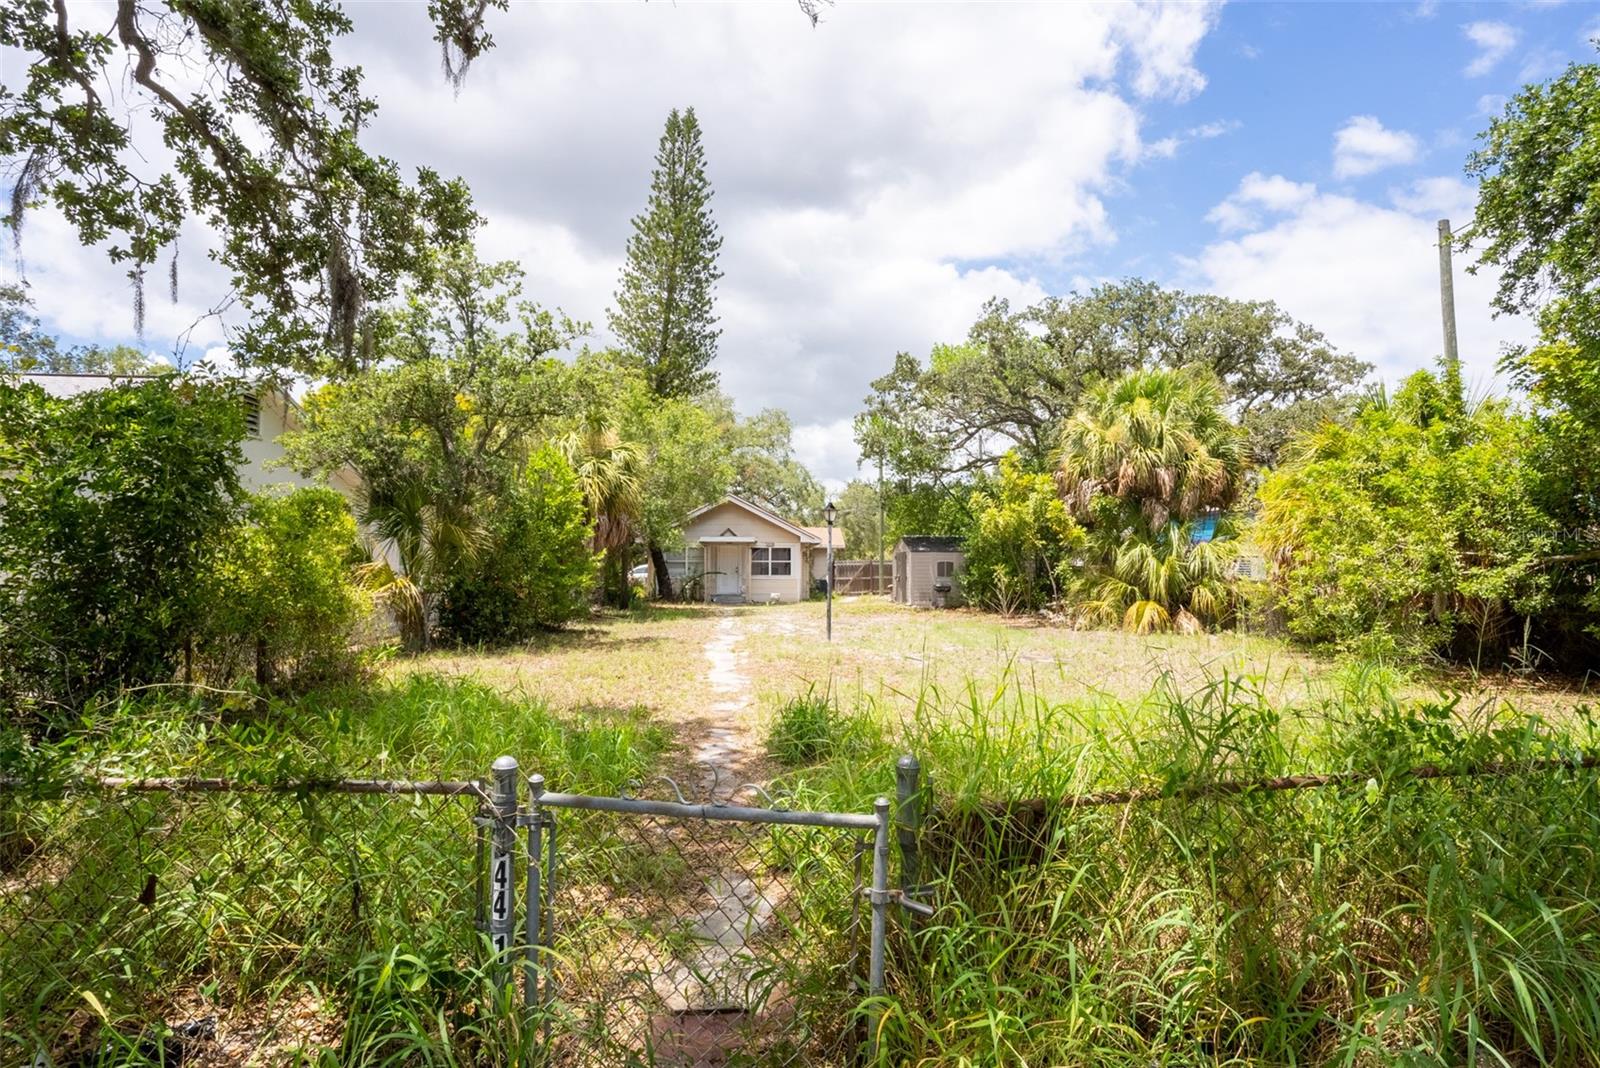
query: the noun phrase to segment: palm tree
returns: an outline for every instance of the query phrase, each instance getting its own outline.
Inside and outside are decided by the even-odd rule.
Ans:
[[[1142,370],[1093,388],[1064,428],[1058,479],[1069,509],[1090,529],[1089,544],[1080,574],[1070,587],[1085,618],[1139,632],[1198,629],[1204,623],[1224,620],[1233,607],[1229,571],[1236,550],[1226,523],[1210,537],[1195,537],[1193,521],[1207,513],[1216,514],[1234,501],[1245,461],[1244,436],[1223,412],[1223,389],[1207,368],[1194,368]]]
[[[1138,503],[1150,531],[1158,531],[1174,518],[1187,522],[1206,509],[1227,507],[1233,501],[1244,462],[1244,437],[1222,412],[1224,397],[1218,380],[1203,366],[1175,369],[1140,370],[1094,388],[1064,428],[1059,476],[1068,507],[1080,518],[1088,518],[1093,500],[1104,495]]]
[[[1192,542],[1187,524],[1173,522],[1153,535],[1142,530],[1102,547],[1073,584],[1081,615],[1087,620],[1140,633],[1173,630],[1186,634],[1200,630],[1205,624],[1224,621],[1232,611],[1231,565],[1236,555],[1236,541],[1223,535],[1204,542]]]
[[[365,581],[390,603],[407,646],[414,651],[426,650],[439,597],[461,566],[477,558],[488,538],[471,500],[457,496],[430,493],[429,482],[419,473],[412,471],[370,488],[357,507],[358,518],[375,536],[381,551],[378,560],[361,568]]]
[[[592,521],[591,549],[605,555],[605,574],[615,579],[621,552],[634,541],[642,508],[644,453],[637,443],[624,440],[614,424],[602,418],[589,418],[582,428],[567,435],[559,442],[559,447],[575,471]]]

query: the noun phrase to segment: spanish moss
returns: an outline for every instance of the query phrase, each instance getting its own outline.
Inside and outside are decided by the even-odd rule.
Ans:
[[[133,292],[134,331],[141,344],[145,341],[145,317],[146,309],[144,279],[145,270],[142,265],[128,272]]]
[[[37,192],[41,159],[35,152],[27,158],[19,170],[11,187],[10,209],[5,221],[11,232],[14,252],[18,257],[20,274],[20,248],[25,215],[30,204]]]
[[[491,0],[436,0],[430,7],[437,27],[436,36],[441,48],[441,60],[444,74],[458,94],[473,61],[493,46],[493,40],[484,28],[484,19]],[[495,6],[505,8],[504,0],[498,0]]]

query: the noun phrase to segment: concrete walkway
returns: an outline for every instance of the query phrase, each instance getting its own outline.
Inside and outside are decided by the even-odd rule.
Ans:
[[[753,755],[746,716],[754,703],[750,680],[742,671],[743,657],[739,647],[745,636],[740,620],[732,615],[720,619],[712,637],[705,643],[703,651],[708,665],[705,680],[715,699],[707,710],[712,723],[694,750],[692,758],[696,763],[705,763],[728,771],[744,763]]]

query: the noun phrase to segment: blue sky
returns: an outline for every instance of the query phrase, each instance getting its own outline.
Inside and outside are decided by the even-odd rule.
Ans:
[[[1234,189],[1244,173],[1259,171],[1377,200],[1405,180],[1442,175],[1462,176],[1462,167],[1492,109],[1527,82],[1553,77],[1569,62],[1587,62],[1595,55],[1587,36],[1600,17],[1600,6],[1585,4],[1244,3],[1227,6],[1198,49],[1195,62],[1208,81],[1204,90],[1190,101],[1157,103],[1148,110],[1152,136],[1178,135],[1206,122],[1239,124],[1226,135],[1187,143],[1172,160],[1143,167],[1111,204],[1125,219],[1117,249],[1094,264],[1095,271],[1114,274],[1158,271],[1172,252],[1198,248],[1215,235],[1205,213]],[[1332,133],[1354,115],[1373,115],[1388,128],[1411,132],[1419,141],[1417,160],[1349,179],[1334,176]],[[1480,75],[1465,71],[1484,52],[1465,32],[1474,23],[1503,24],[1517,37],[1509,52]]]
[[[1272,299],[1393,379],[1433,362],[1439,347],[1434,219],[1469,220],[1474,196],[1461,167],[1487,114],[1519,86],[1594,55],[1585,36],[1600,7],[1580,4],[873,4],[839,0],[816,30],[789,4],[678,3],[516,5],[491,17],[497,48],[475,65],[459,95],[443,80],[422,3],[352,4],[355,32],[342,47],[381,104],[367,142],[407,166],[427,165],[466,177],[488,222],[479,239],[487,254],[523,265],[529,296],[595,324],[590,344],[606,344],[605,321],[632,215],[643,206],[653,152],[668,107],[694,105],[700,115],[724,244],[719,299],[722,383],[745,412],[776,405],[792,413],[800,455],[833,484],[856,473],[849,423],[871,381],[896,355],[960,339],[987,297],[1024,303],[1129,274],[1246,299]],[[45,321],[73,340],[131,340],[131,302],[123,273],[77,243],[60,218],[45,210],[30,221],[21,256]],[[150,300],[145,345],[155,353],[224,356],[229,319],[204,314],[227,295],[226,279],[205,261],[212,236],[199,221],[184,230],[180,302]],[[1527,337],[1527,324],[1489,317],[1493,277],[1457,278],[1463,354],[1479,388],[1490,388],[1500,347]],[[104,5],[72,5],[75,25],[101,21]],[[13,85],[19,59],[0,54],[0,76]]]

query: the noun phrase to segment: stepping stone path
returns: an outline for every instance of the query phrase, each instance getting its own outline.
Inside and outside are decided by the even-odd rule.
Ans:
[[[705,876],[703,905],[686,926],[690,947],[655,975],[652,986],[665,1009],[650,1020],[650,1038],[657,1064],[699,1068],[721,1065],[739,1046],[744,1029],[772,1007],[751,1004],[752,973],[758,963],[750,946],[771,922],[782,892],[775,886],[763,886],[742,873],[715,872]],[[705,682],[716,699],[707,708],[711,722],[691,754],[693,762],[706,767],[700,785],[701,799],[725,801],[744,780],[737,774],[755,760],[751,733],[745,719],[753,704],[750,678],[742,672],[739,646],[745,635],[741,619],[731,612],[719,621],[715,634],[702,649],[708,664]]]

